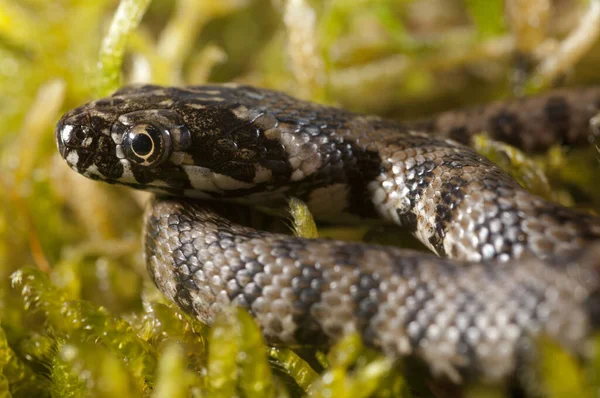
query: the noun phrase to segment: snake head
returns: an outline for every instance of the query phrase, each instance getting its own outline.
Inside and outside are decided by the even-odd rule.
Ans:
[[[91,179],[132,186],[138,188],[151,190],[161,185],[168,190],[185,187],[180,168],[172,162],[176,152],[189,144],[189,134],[179,114],[169,106],[173,104],[168,95],[161,87],[147,85],[125,88],[108,97],[81,106],[65,114],[58,123],[55,132],[57,145],[61,155],[73,170]]]
[[[85,104],[69,112],[61,118],[56,129],[56,140],[60,153],[72,169],[89,178],[156,192],[199,197],[220,197],[239,196],[261,184],[273,184],[276,180],[287,181],[290,172],[285,149],[278,139],[264,132],[277,123],[255,104],[260,101],[261,92],[252,88],[240,89],[235,86],[204,86],[180,88],[146,85],[125,87],[109,97]]]

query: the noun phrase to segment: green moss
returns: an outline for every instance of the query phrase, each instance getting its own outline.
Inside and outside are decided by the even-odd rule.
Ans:
[[[369,397],[377,392],[382,393],[389,388],[388,383],[382,383],[392,370],[394,364],[391,360],[369,352],[363,347],[359,335],[352,334],[347,336],[334,346],[328,356],[329,365],[322,376],[308,391],[310,395],[321,397]],[[398,391],[401,391],[404,383],[402,377],[397,374],[396,379]]]
[[[115,356],[105,346],[90,342],[78,342],[73,344],[64,344],[59,347],[58,355],[54,357],[52,369],[52,378],[54,382],[54,392],[57,396],[68,397],[90,396],[107,398],[120,397],[143,397],[144,386],[130,371],[123,360]]]
[[[156,385],[152,394],[152,398],[183,398],[191,395],[189,394],[198,395],[202,389],[203,383],[200,376],[187,368],[187,362],[182,347],[176,343],[169,343],[162,351],[158,365]]]
[[[176,307],[172,307],[162,303],[154,302],[146,302],[144,313],[129,320],[132,326],[140,337],[145,340],[150,342],[153,346],[162,346],[176,341],[186,351],[186,360],[190,368],[196,372],[200,373],[206,370],[207,352],[207,338],[208,332],[207,327],[195,319],[179,311]]]
[[[295,197],[289,200],[289,211],[292,218],[292,223],[295,235],[300,237],[309,238],[314,238],[318,237],[318,233],[316,224],[306,204]]]
[[[234,395],[234,392],[238,387],[245,397],[261,397],[274,396],[275,391],[272,384],[270,369],[267,362],[266,347],[259,329],[246,311],[236,310],[235,311],[225,312],[217,318],[211,330],[209,341],[208,377],[213,396],[229,397]]]
[[[293,350],[284,348],[271,347],[269,350],[269,355],[285,373],[292,377],[295,383],[304,391],[308,391],[315,382],[319,379],[319,375],[309,364],[296,354]]]
[[[495,0],[466,0],[466,7],[478,30],[483,37],[496,36],[506,33],[504,18],[502,18],[504,7],[505,6],[503,1]]]
[[[107,34],[104,38],[100,52],[98,76],[99,80],[97,93],[99,98],[110,94],[120,87],[121,83],[121,69],[128,39],[132,32],[137,26],[141,20],[151,0],[123,0],[119,4]]]
[[[44,378],[37,374],[25,363],[18,357],[9,345],[4,330],[0,329],[0,396],[11,396],[11,394],[39,396],[43,396],[45,390],[49,387],[49,383]]]
[[[541,359],[539,359],[538,366],[540,385],[542,392],[549,397],[592,397],[596,395],[598,391],[591,384],[585,368],[571,355],[566,352],[555,342],[546,338],[540,338],[538,344]]]
[[[122,84],[137,81],[176,84],[235,80],[278,89],[316,100],[398,118],[418,117],[439,110],[504,97],[512,88],[508,76],[526,72],[513,62],[515,33],[502,15],[500,1],[422,0],[301,1],[241,0],[125,0],[118,2],[106,0],[0,0],[0,343],[0,396],[296,396],[308,393],[317,396],[390,396],[430,395],[441,388],[424,372],[391,361],[363,347],[356,335],[348,336],[327,354],[314,347],[267,347],[251,317],[239,310],[225,312],[211,329],[166,302],[147,277],[139,238],[143,198],[136,193],[84,180],[67,168],[57,155],[52,129],[61,113],[90,99],[110,93]],[[509,146],[483,139],[478,150],[499,162],[524,185],[546,197],[597,210],[600,196],[596,183],[598,152],[554,149],[547,156],[531,159]],[[600,355],[584,366],[550,343],[542,346],[537,383],[546,395],[588,394],[600,385]],[[394,232],[360,226],[319,228],[319,236],[412,246],[411,240]],[[557,27],[594,3],[570,1],[544,31],[545,39],[560,39],[566,33]],[[317,237],[317,227],[304,204],[291,202],[293,225],[298,236]],[[600,81],[594,47],[581,61],[570,84],[587,84]],[[506,394],[503,386],[471,386],[466,396],[494,397]],[[551,73],[524,77],[526,90],[548,86]],[[547,79],[534,86],[532,76]],[[288,40],[292,32],[299,36],[296,42]]]
[[[138,380],[137,385],[151,384],[156,366],[156,358],[153,347],[136,335],[129,324],[124,319],[110,315],[105,309],[95,307],[91,302],[75,300],[69,300],[65,294],[53,286],[45,274],[34,268],[25,268],[16,272],[12,276],[13,287],[20,291],[24,301],[24,305],[27,310],[34,313],[41,313],[45,319],[45,327],[52,331],[52,335],[65,340],[85,341],[96,341],[106,347],[111,353],[125,361],[129,370]]]

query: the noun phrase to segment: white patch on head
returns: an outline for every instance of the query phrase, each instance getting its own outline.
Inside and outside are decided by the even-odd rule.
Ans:
[[[140,118],[140,112],[144,114],[146,119],[152,116],[159,118],[157,120],[164,120],[160,113],[163,110],[159,109],[151,109],[144,111],[136,112],[132,112],[120,115],[117,120],[120,123],[126,126],[130,126],[140,121],[139,116]]]
[[[247,107],[243,105],[241,105],[233,109],[232,110],[233,114],[237,117],[244,120],[249,119],[249,111]]]
[[[131,169],[131,165],[129,161],[125,159],[121,159],[120,162],[123,167],[123,172],[120,178],[119,177],[119,181],[131,183],[136,183],[138,182],[135,177]]]
[[[196,95],[194,98],[194,100],[200,101],[211,102],[221,102],[225,101],[225,99],[221,97],[214,96],[208,97],[204,97]]]
[[[206,107],[205,105],[194,103],[185,103],[184,106],[194,109],[205,109]]]
[[[115,133],[111,133],[111,137],[113,141],[116,145],[122,145],[123,139],[123,134]]]
[[[221,90],[211,90],[204,86],[186,86],[179,89],[182,91],[196,94],[200,94],[215,95],[221,94]]]
[[[183,170],[187,175],[191,185],[193,188],[205,191],[214,192],[221,192],[215,185],[212,179],[212,175],[213,173],[210,169],[198,166],[188,165],[182,165]]]
[[[202,93],[210,95],[216,95],[221,94],[221,91],[219,90],[211,90],[205,89],[207,90],[199,90],[196,92],[201,93]]]
[[[167,99],[158,103],[159,106],[164,107],[169,107],[173,105],[173,100],[169,99]]]
[[[95,164],[91,164],[85,171],[83,174],[84,175],[89,177],[94,176],[96,176],[102,179],[105,179],[105,176],[100,172]]]
[[[93,140],[93,137],[88,137],[83,140],[82,145],[83,147],[87,147],[92,144]]]
[[[115,149],[115,153],[117,157],[117,158],[121,159],[125,159],[125,154],[124,154],[122,145],[118,144]]]
[[[240,181],[228,176],[222,174],[216,173],[212,173],[213,180],[215,185],[222,190],[227,190],[244,189],[251,188],[255,186],[255,184],[246,182]]]
[[[189,144],[189,133],[187,130],[183,131],[180,128],[174,127],[168,130],[171,138],[172,145],[175,150],[185,149]],[[185,134],[187,133],[186,139],[184,139],[183,134]]]
[[[222,174],[216,173],[207,168],[198,166],[184,165],[182,167],[189,179],[192,187],[199,190],[209,192],[221,192],[229,190],[252,188],[255,184],[243,182]]]
[[[259,100],[264,98],[264,95],[250,91],[245,91],[244,94],[248,97]]]
[[[73,150],[72,150],[67,154],[66,159],[67,163],[75,167],[78,162],[79,158],[77,151]]]
[[[69,142],[73,130],[73,126],[71,125],[64,125],[61,131],[61,137],[63,142]]]

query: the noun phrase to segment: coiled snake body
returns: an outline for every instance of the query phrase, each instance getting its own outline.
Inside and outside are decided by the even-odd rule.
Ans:
[[[458,380],[460,373],[477,372],[488,378],[504,377],[531,349],[531,337],[547,333],[575,351],[582,351],[583,341],[600,321],[600,245],[600,220],[531,195],[495,165],[456,140],[467,140],[470,134],[486,130],[496,137],[535,151],[552,141],[575,143],[586,139],[590,119],[600,106],[600,90],[559,91],[546,96],[487,106],[466,112],[451,112],[427,121],[404,124],[297,100],[273,91],[237,85],[223,85],[170,88],[149,85],[123,88],[112,96],[85,105],[66,114],[55,129],[60,153],[74,170],[90,178],[149,190],[159,194],[147,208],[145,219],[145,249],[148,269],[157,286],[167,297],[208,324],[217,312],[232,303],[249,309],[271,343],[328,344],[351,332],[359,332],[366,343],[393,357],[416,355],[437,371]],[[390,247],[317,239],[307,239],[255,230],[228,219],[228,207],[213,199],[278,207],[292,196],[305,200],[316,218],[374,218],[406,227],[438,256]]]

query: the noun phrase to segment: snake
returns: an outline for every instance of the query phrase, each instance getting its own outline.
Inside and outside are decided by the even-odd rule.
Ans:
[[[393,359],[414,358],[425,363],[434,375],[458,382],[469,376],[492,380],[505,378],[536,356],[536,338],[546,334],[577,355],[584,355],[591,335],[600,326],[600,217],[571,209],[531,194],[496,165],[467,145],[471,136],[485,130],[491,137],[534,152],[553,144],[576,145],[588,143],[600,104],[600,87],[553,90],[545,94],[447,112],[426,119],[403,122],[297,99],[282,92],[233,83],[175,87],[152,85],[127,85],[108,97],[89,102],[64,114],[54,131],[60,155],[74,171],[92,179],[154,192],[145,210],[143,232],[145,259],[149,274],[161,292],[183,310],[210,326],[217,314],[233,306],[245,308],[257,322],[267,342],[274,345],[329,347],[350,333],[357,333],[365,343]],[[317,221],[351,223],[371,222],[401,226],[424,244],[432,253],[399,247],[321,238],[310,239],[253,227],[241,214],[244,206],[284,210],[290,197],[304,201]]]

